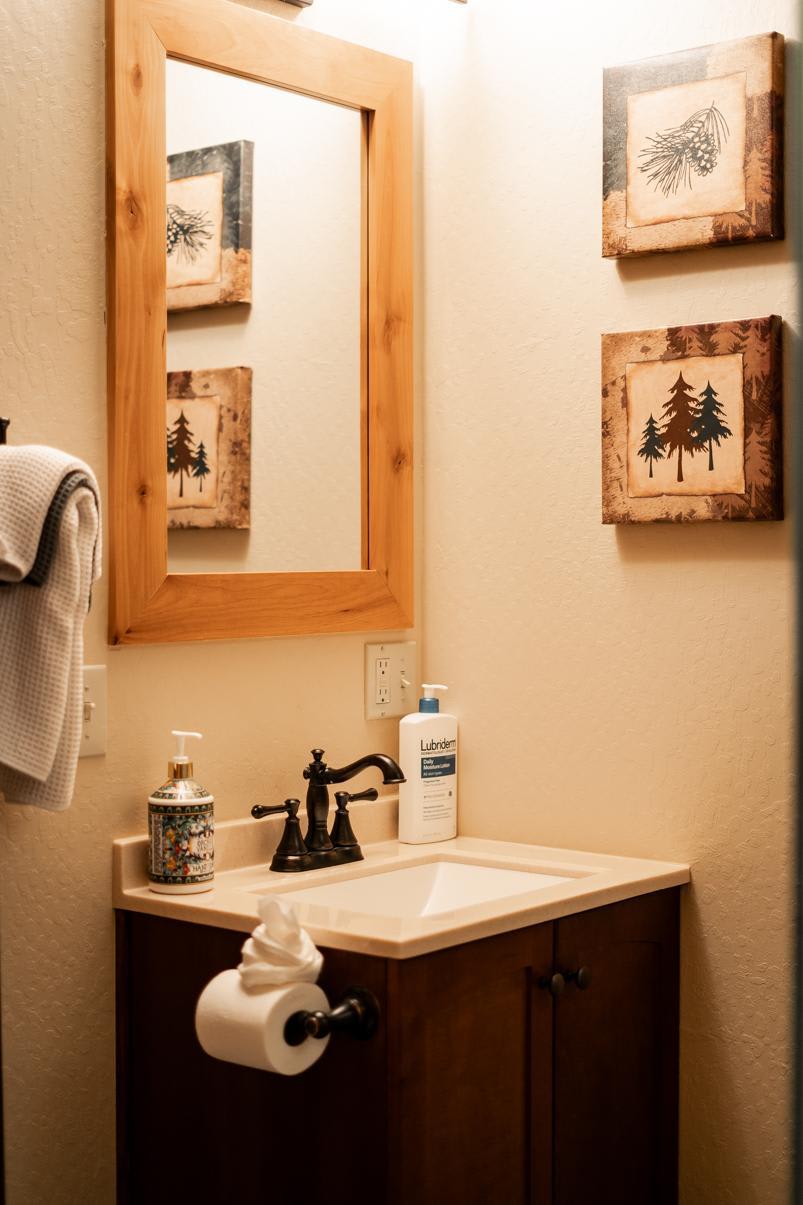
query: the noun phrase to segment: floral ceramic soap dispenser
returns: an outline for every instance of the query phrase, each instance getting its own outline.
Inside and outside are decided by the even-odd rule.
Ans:
[[[185,753],[186,738],[202,739],[201,733],[173,730],[172,735],[177,738],[177,752],[168,764],[169,779],[148,799],[148,827],[149,843],[148,872],[149,886],[152,891],[165,894],[186,894],[203,892],[212,889],[214,874],[214,797],[193,778],[193,764]]]

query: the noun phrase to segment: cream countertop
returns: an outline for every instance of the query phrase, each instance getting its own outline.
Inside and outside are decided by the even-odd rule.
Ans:
[[[610,904],[654,891],[689,883],[690,871],[688,865],[465,837],[426,845],[403,845],[388,835],[395,830],[396,799],[385,797],[377,803],[351,806],[366,861],[303,873],[272,873],[267,867],[280,835],[283,819],[223,821],[216,826],[216,876],[213,890],[193,895],[160,895],[149,890],[146,876],[147,836],[118,839],[113,846],[113,900],[116,908],[230,929],[248,934],[258,922],[257,904],[264,892],[284,893],[436,861],[459,862],[564,876],[565,881],[518,895],[426,916],[401,919],[294,900],[300,920],[318,945],[393,958],[406,958]]]

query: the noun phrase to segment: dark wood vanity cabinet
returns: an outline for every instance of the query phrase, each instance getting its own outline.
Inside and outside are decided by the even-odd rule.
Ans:
[[[678,889],[671,889],[415,958],[399,961],[326,949],[322,985],[333,1004],[346,988],[356,983],[373,990],[383,1008],[379,1032],[366,1043],[335,1034],[324,1057],[300,1077],[279,1077],[211,1059],[198,1047],[193,1022],[195,1003],[205,983],[219,971],[237,964],[244,934],[128,912],[118,912],[118,1077],[119,1201],[125,1205],[154,1205],[188,1199],[196,1205],[532,1205],[666,1205],[677,1200]]]

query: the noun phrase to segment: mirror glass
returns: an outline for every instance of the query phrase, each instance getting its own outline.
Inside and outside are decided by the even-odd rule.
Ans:
[[[166,76],[168,309],[166,446],[170,572],[277,572],[362,568],[363,441],[363,128],[361,112],[220,72],[169,59]]]

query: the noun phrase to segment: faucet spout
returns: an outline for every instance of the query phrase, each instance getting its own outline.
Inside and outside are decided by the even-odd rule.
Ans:
[[[328,766],[323,759],[323,749],[312,749],[313,760],[304,771],[304,777],[308,782],[306,802],[308,825],[304,839],[307,848],[315,857],[316,865],[324,865],[331,860],[334,849],[328,830],[329,801],[328,786],[346,782],[365,769],[372,767],[380,770],[383,775],[383,783],[387,785],[401,783],[406,781],[398,763],[388,755],[378,753],[369,755],[338,769]]]
[[[338,784],[348,781],[364,770],[371,767],[378,769],[383,773],[383,785],[399,784],[406,781],[403,772],[397,762],[388,755],[377,753],[368,755],[339,769],[328,767],[326,772],[329,784]]]

